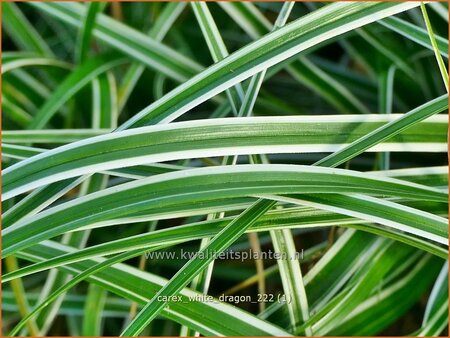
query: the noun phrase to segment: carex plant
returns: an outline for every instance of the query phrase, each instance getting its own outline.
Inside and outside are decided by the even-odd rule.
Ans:
[[[432,336],[448,334],[448,169],[447,165],[448,97],[448,4],[444,2],[272,2],[19,2],[2,2],[2,335],[62,336],[207,336],[337,336],[388,335]]]

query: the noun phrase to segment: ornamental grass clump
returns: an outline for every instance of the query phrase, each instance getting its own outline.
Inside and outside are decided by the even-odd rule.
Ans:
[[[387,2],[259,2],[38,2],[2,3],[2,260],[2,334],[10,336],[290,336],[432,336],[448,334],[448,174],[447,158],[448,106],[448,3]]]

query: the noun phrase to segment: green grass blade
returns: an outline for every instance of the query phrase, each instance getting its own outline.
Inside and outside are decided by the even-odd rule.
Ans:
[[[379,105],[380,113],[387,114],[392,114],[393,97],[394,89],[393,91],[394,82],[394,78],[396,69],[395,66],[391,66],[391,67],[380,75],[379,84]],[[390,166],[390,152],[380,153],[379,168],[382,170],[388,170]]]
[[[368,149],[374,145],[391,137],[417,123],[431,116],[441,112],[448,108],[448,95],[444,95],[420,106],[404,115],[403,117],[391,122],[380,128],[370,133],[346,147],[326,157],[315,163],[315,165],[324,166],[336,166],[354,157]]]
[[[320,195],[308,194],[308,195],[291,198],[286,198],[273,196],[272,199],[292,202],[296,201],[300,204],[323,209],[351,216],[375,223],[380,223],[390,227],[443,244],[447,244],[448,230],[446,226],[447,220],[444,218],[399,204],[367,196],[351,195]],[[264,195],[267,199],[270,196]]]
[[[422,1],[421,3],[421,9],[428,33],[439,68],[445,87],[448,93],[449,91],[449,78],[447,69],[440,53],[439,54],[439,50],[428,15],[425,5]]]
[[[191,2],[191,6],[194,12],[208,46],[208,48],[215,63],[220,61],[228,56],[228,51],[223,41],[219,31],[211,14],[206,3],[204,2]],[[238,111],[243,97],[243,91],[241,85],[238,84],[226,91],[228,99],[232,108],[234,115],[238,115]]]
[[[23,159],[28,158],[41,153],[45,151],[47,149],[33,147],[23,146],[4,143],[2,143],[2,156],[17,159]]]
[[[92,124],[93,127],[91,132],[104,133],[113,129],[117,126],[118,115],[117,104],[117,91],[115,78],[111,71],[101,75],[92,82],[93,101]]]
[[[388,28],[425,47],[431,50],[434,50],[429,38],[427,31],[415,25],[403,20],[396,17],[390,17],[382,20],[378,23]],[[440,54],[443,56],[448,58],[448,49],[449,45],[447,40],[442,37],[435,35],[436,43]]]
[[[92,32],[95,25],[96,17],[97,13],[102,11],[102,7],[105,7],[106,3],[96,2],[92,2],[87,4],[86,16],[85,17],[82,28],[79,30],[78,37],[77,47],[75,51],[75,60],[78,65],[85,62],[87,56],[89,51],[92,37]]]
[[[98,223],[108,224],[127,215],[145,212],[146,216],[166,214],[178,215],[180,211],[191,211],[196,209],[200,201],[204,203],[226,203],[227,198],[254,196],[256,194],[333,193],[362,193],[402,197],[417,200],[425,200],[446,202],[448,198],[446,193],[440,190],[390,178],[382,178],[375,175],[363,174],[346,170],[292,165],[239,165],[184,170],[165,174],[116,186],[75,200],[43,212],[38,217],[17,222],[3,231],[4,257],[40,241],[70,230]],[[168,202],[160,204],[159,199],[164,197]],[[103,210],[106,202],[112,209]],[[124,201],[123,195],[130,196]]]
[[[56,129],[34,130],[6,130],[2,132],[2,141],[8,143],[22,144],[33,143],[51,143],[49,144],[69,143],[82,140],[86,138],[97,136],[109,133],[113,129],[99,129]]]
[[[374,141],[379,142],[392,137],[386,147],[374,147],[371,151],[416,151],[420,148],[424,151],[446,151],[447,119],[443,116],[430,118],[428,123],[412,124],[446,108],[445,96],[412,111],[407,115],[390,115],[320,117],[283,117],[219,119],[175,123],[164,126],[154,126],[113,133],[89,139],[57,148],[11,166],[3,171],[3,199],[6,200],[28,190],[66,178],[107,170],[136,165],[203,156],[238,155],[243,154],[272,153],[323,152],[337,151],[356,156],[352,151],[356,146],[348,149],[347,143],[358,142],[357,147],[360,152],[372,147]],[[372,135],[379,127],[383,128],[383,134]],[[394,135],[409,126],[410,128],[397,136]],[[32,137],[32,133],[22,132]],[[404,141],[411,141],[410,145]],[[390,122],[384,125],[383,121]],[[348,128],[352,128],[351,134]]]
[[[97,336],[101,335],[102,318],[101,314],[104,310],[104,307],[107,295],[104,289],[94,284],[90,284],[86,300],[84,315],[83,320],[83,326],[82,330],[83,336]]]
[[[56,59],[52,57],[45,57],[37,55],[27,52],[7,52],[2,54],[2,76],[9,72],[18,69],[25,67],[48,66],[52,67],[56,67],[66,69],[70,69],[71,65],[66,62]]]
[[[292,235],[290,231],[286,229],[285,230],[271,231],[271,236],[275,251],[286,257],[278,260],[278,264],[284,290],[284,294],[287,298],[287,301],[292,328],[295,330],[299,324],[308,320],[309,316],[309,307],[303,279],[299,260],[294,258],[297,253]],[[311,330],[306,329],[306,336],[311,336],[312,334]]]

